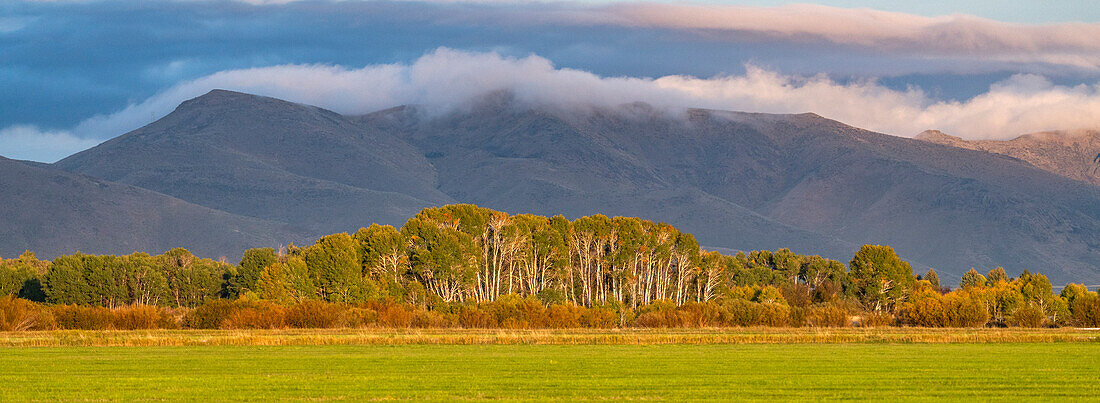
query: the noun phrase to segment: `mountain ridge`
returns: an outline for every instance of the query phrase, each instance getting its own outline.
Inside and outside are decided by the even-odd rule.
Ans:
[[[915,139],[962,148],[984,151],[1014,158],[1024,161],[1038,168],[1061,176],[1095,185],[1100,185],[1100,131],[1094,130],[1050,131],[1025,134],[1009,140],[967,140],[930,129],[917,135]]]

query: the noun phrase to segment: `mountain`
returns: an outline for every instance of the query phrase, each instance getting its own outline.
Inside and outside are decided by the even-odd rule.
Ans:
[[[215,90],[201,97],[185,102],[163,119],[58,162],[57,167],[112,181],[138,186],[229,213],[287,223],[308,229],[312,236],[356,229],[352,226],[376,222],[399,225],[422,208],[454,201],[436,189],[434,168],[418,150],[390,135],[371,136],[344,117],[326,110],[265,97]]]
[[[1023,135],[1010,140],[966,140],[930,129],[914,137],[920,140],[962,148],[985,151],[1013,157],[1027,162],[1038,168],[1069,178],[1100,186],[1100,131],[1090,130],[1062,131],[1043,132]]]
[[[300,235],[284,225],[257,219],[241,217],[199,206],[141,188],[109,182],[32,163],[0,158],[0,199],[0,256],[13,257],[28,249],[35,251],[41,257],[50,257],[82,251],[87,253],[120,254],[138,251],[157,253],[177,247],[184,247],[201,256],[238,258],[243,249],[260,246],[276,246]]]
[[[313,107],[228,91],[215,91],[185,103],[163,119],[56,163],[59,168],[158,191],[197,204],[239,215],[307,227],[316,233],[349,231],[372,222],[399,224],[423,206],[465,201],[504,211],[575,216],[590,214],[627,215],[668,222],[695,234],[705,247],[737,250],[790,248],[846,261],[861,243],[889,244],[918,266],[932,266],[950,279],[973,267],[1041,270],[1055,281],[1100,281],[1100,189],[1043,171],[1015,158],[871,132],[811,114],[777,115],[704,110],[666,111],[635,103],[618,107],[530,107],[505,93],[490,94],[452,112],[440,113],[408,105],[359,116],[343,116]]]

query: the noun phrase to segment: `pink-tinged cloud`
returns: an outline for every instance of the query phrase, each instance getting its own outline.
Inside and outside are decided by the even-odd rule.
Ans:
[[[851,9],[805,4],[769,7],[640,3],[619,3],[605,6],[559,6],[537,13],[515,11],[508,19],[500,19],[495,23],[555,24],[652,28],[687,31],[706,40],[738,42],[769,41],[827,44],[871,52],[884,52],[918,57],[996,61],[1014,63],[1040,63],[1094,70],[1100,69],[1100,23],[1065,23],[1038,25],[1000,22],[963,14],[931,17],[869,9]]]
[[[1018,75],[990,87],[987,92],[964,102],[935,100],[918,89],[894,91],[871,80],[851,83],[838,83],[823,75],[809,77],[786,75],[749,65],[746,74],[705,78],[678,75],[655,78],[603,77],[584,71],[555,67],[549,60],[535,55],[521,58],[504,57],[494,53],[472,53],[439,48],[410,64],[373,65],[355,69],[329,65],[289,65],[225,71],[181,84],[113,114],[98,116],[85,120],[69,132],[55,133],[53,138],[104,139],[130,131],[170,112],[181,102],[217,88],[240,91],[323,107],[343,114],[362,114],[402,104],[420,104],[440,114],[468,105],[472,99],[494,91],[511,91],[524,106],[561,108],[611,107],[641,101],[674,113],[690,107],[769,113],[796,113],[813,112],[857,127],[909,137],[927,129],[938,129],[970,139],[1009,138],[1025,133],[1063,129],[1100,129],[1100,85],[1059,86],[1038,75]],[[7,135],[20,135],[20,140],[27,140],[24,131],[11,131]],[[85,143],[70,142],[74,152]],[[0,145],[6,132],[0,130]]]

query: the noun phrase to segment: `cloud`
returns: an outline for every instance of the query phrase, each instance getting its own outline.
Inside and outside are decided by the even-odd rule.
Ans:
[[[0,34],[15,32],[20,30],[27,26],[32,20],[28,18],[10,17],[0,17]]]
[[[933,58],[954,58],[968,60],[991,60],[1020,63],[1042,63],[1094,70],[1100,69],[1100,24],[1079,22],[1039,25],[1004,23],[963,14],[929,17],[864,8],[852,9],[806,4],[796,4],[772,7],[638,3],[626,3],[517,16],[509,21],[621,26],[635,28],[653,28],[688,31],[702,38],[717,41],[746,42],[771,40],[800,43],[825,43],[869,51],[923,56]]]
[[[507,57],[494,53],[474,53],[439,48],[409,64],[387,64],[353,68],[329,65],[288,65],[224,71],[177,85],[118,112],[86,119],[68,133],[57,132],[36,134],[33,128],[22,126],[3,130],[8,141],[2,149],[13,149],[21,141],[38,145],[16,155],[43,155],[53,158],[60,154],[96,144],[95,139],[106,139],[137,128],[169,113],[181,102],[218,88],[263,95],[326,108],[345,114],[362,114],[402,104],[420,104],[441,112],[467,105],[470,99],[497,90],[511,90],[522,103],[555,107],[612,106],[639,101],[665,108],[695,107],[770,113],[793,113],[814,112],[855,126],[891,134],[909,136],[933,128],[966,138],[1005,138],[1031,132],[1061,129],[1096,128],[1100,125],[1100,85],[1059,86],[1038,75],[1017,75],[991,86],[988,91],[964,102],[935,100],[916,87],[903,91],[886,88],[873,80],[839,83],[824,75],[808,76],[787,75],[749,65],[745,74],[701,78],[677,75],[656,78],[604,77],[580,70],[555,67],[549,60],[535,55],[519,58]],[[30,141],[37,134],[43,141]]]
[[[502,7],[484,6],[462,9],[436,21],[453,24],[613,26],[637,29],[658,29],[683,31],[709,41],[749,42],[772,41],[803,43],[825,43],[868,51],[941,58],[1019,63],[1040,63],[1100,71],[1100,23],[1063,23],[1039,25],[1001,22],[963,14],[932,17],[862,8],[843,8],[809,4],[791,4],[772,7],[722,5],[712,4],[704,5],[622,2],[600,5],[567,2],[479,1],[437,1],[415,3],[504,3]],[[287,4],[296,0],[240,0],[254,5]]]
[[[29,160],[43,162],[54,162],[74,153],[97,145],[101,140],[81,138],[65,131],[43,131],[33,126],[25,125],[18,125],[0,129],[0,155],[12,159]]]

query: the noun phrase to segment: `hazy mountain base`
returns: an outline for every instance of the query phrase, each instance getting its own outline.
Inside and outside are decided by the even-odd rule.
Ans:
[[[240,255],[239,251],[252,246],[276,244],[298,233],[285,224],[254,218],[237,216],[197,205],[144,189],[12,160],[0,157],[0,217],[0,256],[13,258],[28,248],[50,257],[77,251],[105,254],[121,254],[136,251],[163,251],[178,245],[187,245],[197,253],[208,256]]]

